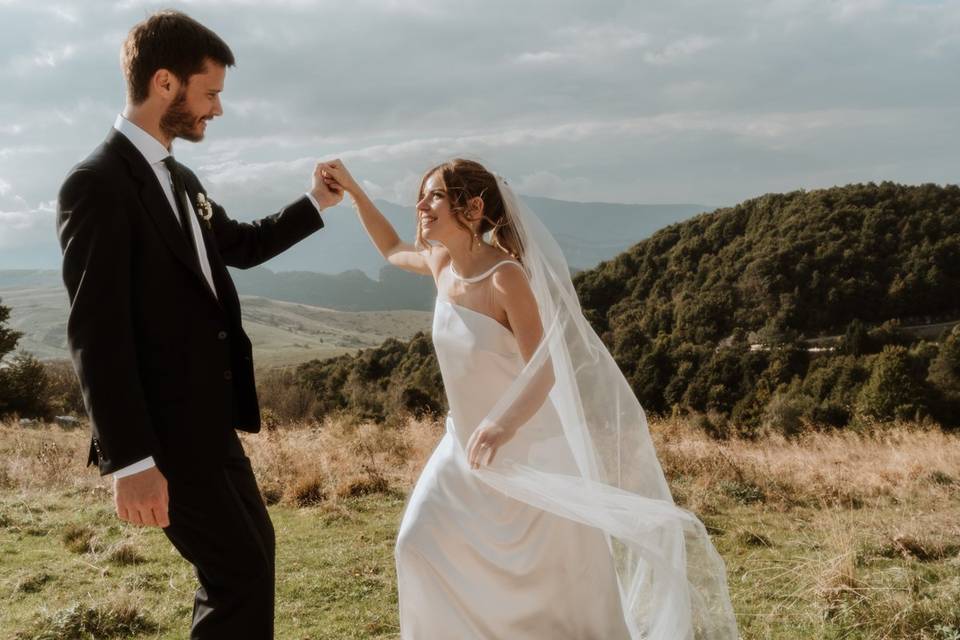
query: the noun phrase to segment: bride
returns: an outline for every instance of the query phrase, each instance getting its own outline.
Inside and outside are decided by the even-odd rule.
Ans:
[[[392,265],[434,278],[438,293],[431,331],[450,409],[445,434],[421,474],[407,504],[396,545],[401,637],[410,640],[466,639],[731,640],[739,636],[727,591],[724,564],[696,516],[674,505],[650,439],[644,413],[614,360],[583,316],[563,253],[545,227],[504,182],[474,161],[456,159],[429,170],[422,179],[416,208],[418,225],[414,244],[403,242],[339,159],[319,164],[318,171],[330,187],[350,194],[369,238]]]

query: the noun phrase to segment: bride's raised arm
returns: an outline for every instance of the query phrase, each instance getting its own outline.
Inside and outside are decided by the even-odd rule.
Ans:
[[[402,241],[394,228],[352,176],[339,159],[321,163],[320,168],[328,186],[339,186],[352,198],[363,226],[369,237],[380,253],[389,263],[404,270],[424,275],[432,275],[428,252],[417,248],[413,244]]]

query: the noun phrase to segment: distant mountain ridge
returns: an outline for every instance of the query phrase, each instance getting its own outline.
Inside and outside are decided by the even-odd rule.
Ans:
[[[595,267],[599,262],[612,258],[663,227],[716,208],[698,204],[625,204],[565,201],[542,197],[521,196],[522,200],[542,219],[561,247],[570,266],[577,271]]]
[[[663,227],[711,209],[700,204],[673,204],[655,205],[570,202],[539,197],[521,196],[557,239],[572,269],[591,268],[603,260],[611,258]],[[345,204],[323,213],[325,228],[265,265],[273,271],[304,271],[330,273],[360,270],[372,278],[378,277],[384,262],[362,228],[353,210]],[[379,200],[375,203],[403,239],[410,241],[415,237],[415,216],[413,207]]]
[[[345,205],[323,213],[325,228],[262,267],[231,271],[240,294],[348,311],[374,311],[400,309],[431,310],[435,293],[432,281],[428,278],[408,273],[387,265],[370,241],[352,211]],[[617,255],[658,229],[706,210],[703,205],[691,204],[644,205],[570,202],[540,197],[520,196],[540,217],[555,236],[574,272],[590,268]],[[63,288],[59,270],[9,269],[0,271],[0,290],[28,287]],[[402,238],[414,238],[414,209],[380,200],[378,205]],[[308,254],[312,269],[283,269],[287,254]],[[308,262],[302,258],[294,262]]]

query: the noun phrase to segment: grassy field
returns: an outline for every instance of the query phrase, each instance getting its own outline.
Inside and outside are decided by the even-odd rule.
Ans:
[[[960,438],[904,424],[868,435],[811,433],[791,442],[774,437],[757,442],[713,442],[679,420],[652,424],[660,456],[678,501],[702,517],[727,563],[730,588],[744,639],[960,639]],[[74,638],[183,638],[188,625],[194,584],[193,570],[172,551],[161,532],[123,525],[113,516],[108,485],[81,465],[87,434],[51,426],[28,428],[0,424],[0,638],[64,640]],[[280,639],[398,638],[392,545],[406,494],[441,431],[437,423],[411,421],[401,430],[350,424],[294,425],[244,439],[275,522],[278,537],[277,634]]]

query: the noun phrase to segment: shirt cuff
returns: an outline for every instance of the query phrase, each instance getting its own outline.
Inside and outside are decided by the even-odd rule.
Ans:
[[[311,192],[306,192],[305,195],[307,197],[317,210],[318,214],[322,212],[322,208],[317,200]]]
[[[155,466],[156,466],[153,457],[151,456],[122,468],[113,473],[113,478],[118,479],[144,471]]]

